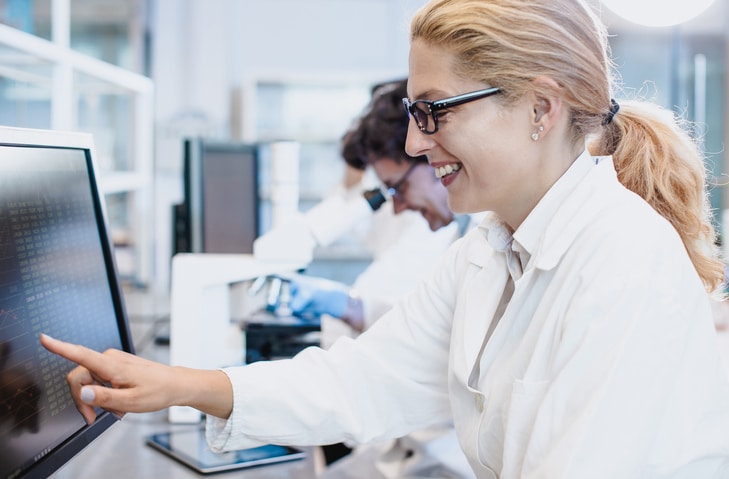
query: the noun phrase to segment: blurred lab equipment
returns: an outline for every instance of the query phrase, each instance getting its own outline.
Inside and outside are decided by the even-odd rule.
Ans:
[[[283,276],[273,275],[257,277],[249,287],[247,293],[248,297],[265,296],[265,303],[245,316],[240,323],[245,336],[245,363],[251,363],[263,360],[270,360],[291,357],[307,347],[320,345],[320,333],[321,327],[320,314],[314,314],[311,310],[305,313],[300,307],[292,303],[292,292],[301,287],[292,279],[297,275]],[[299,307],[299,312],[293,309]]]
[[[350,230],[360,222],[365,221],[388,200],[381,188],[373,188],[362,193],[358,191],[332,195],[304,213],[289,216],[288,221],[279,225],[256,239],[253,244],[253,255],[258,259],[264,261],[292,261],[310,263],[313,259],[313,252],[316,247],[327,246]]]

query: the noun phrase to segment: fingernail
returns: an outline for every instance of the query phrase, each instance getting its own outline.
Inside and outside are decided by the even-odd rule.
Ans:
[[[93,402],[95,398],[95,394],[93,389],[89,387],[82,387],[80,394],[80,396],[81,400],[87,403],[89,403]]]
[[[51,340],[55,340],[55,338],[51,337],[51,336],[44,333],[41,333],[41,337],[42,336],[46,338]]]

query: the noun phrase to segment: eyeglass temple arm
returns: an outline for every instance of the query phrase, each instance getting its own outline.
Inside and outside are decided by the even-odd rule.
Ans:
[[[450,98],[433,102],[430,105],[431,110],[439,110],[459,105],[481,97],[486,97],[500,92],[500,88],[496,87],[484,91],[480,91],[461,94]]]

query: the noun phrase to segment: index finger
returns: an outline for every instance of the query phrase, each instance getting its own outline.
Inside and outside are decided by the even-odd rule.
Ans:
[[[102,377],[109,377],[112,371],[110,362],[103,354],[83,346],[62,341],[51,337],[45,334],[40,334],[40,343],[49,351],[84,367],[96,374]]]

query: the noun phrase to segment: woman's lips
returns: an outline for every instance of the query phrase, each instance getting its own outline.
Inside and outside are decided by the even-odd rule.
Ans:
[[[433,166],[435,173],[436,178],[440,179],[442,184],[446,187],[450,185],[454,181],[462,167],[461,163],[447,163],[436,166]]]

